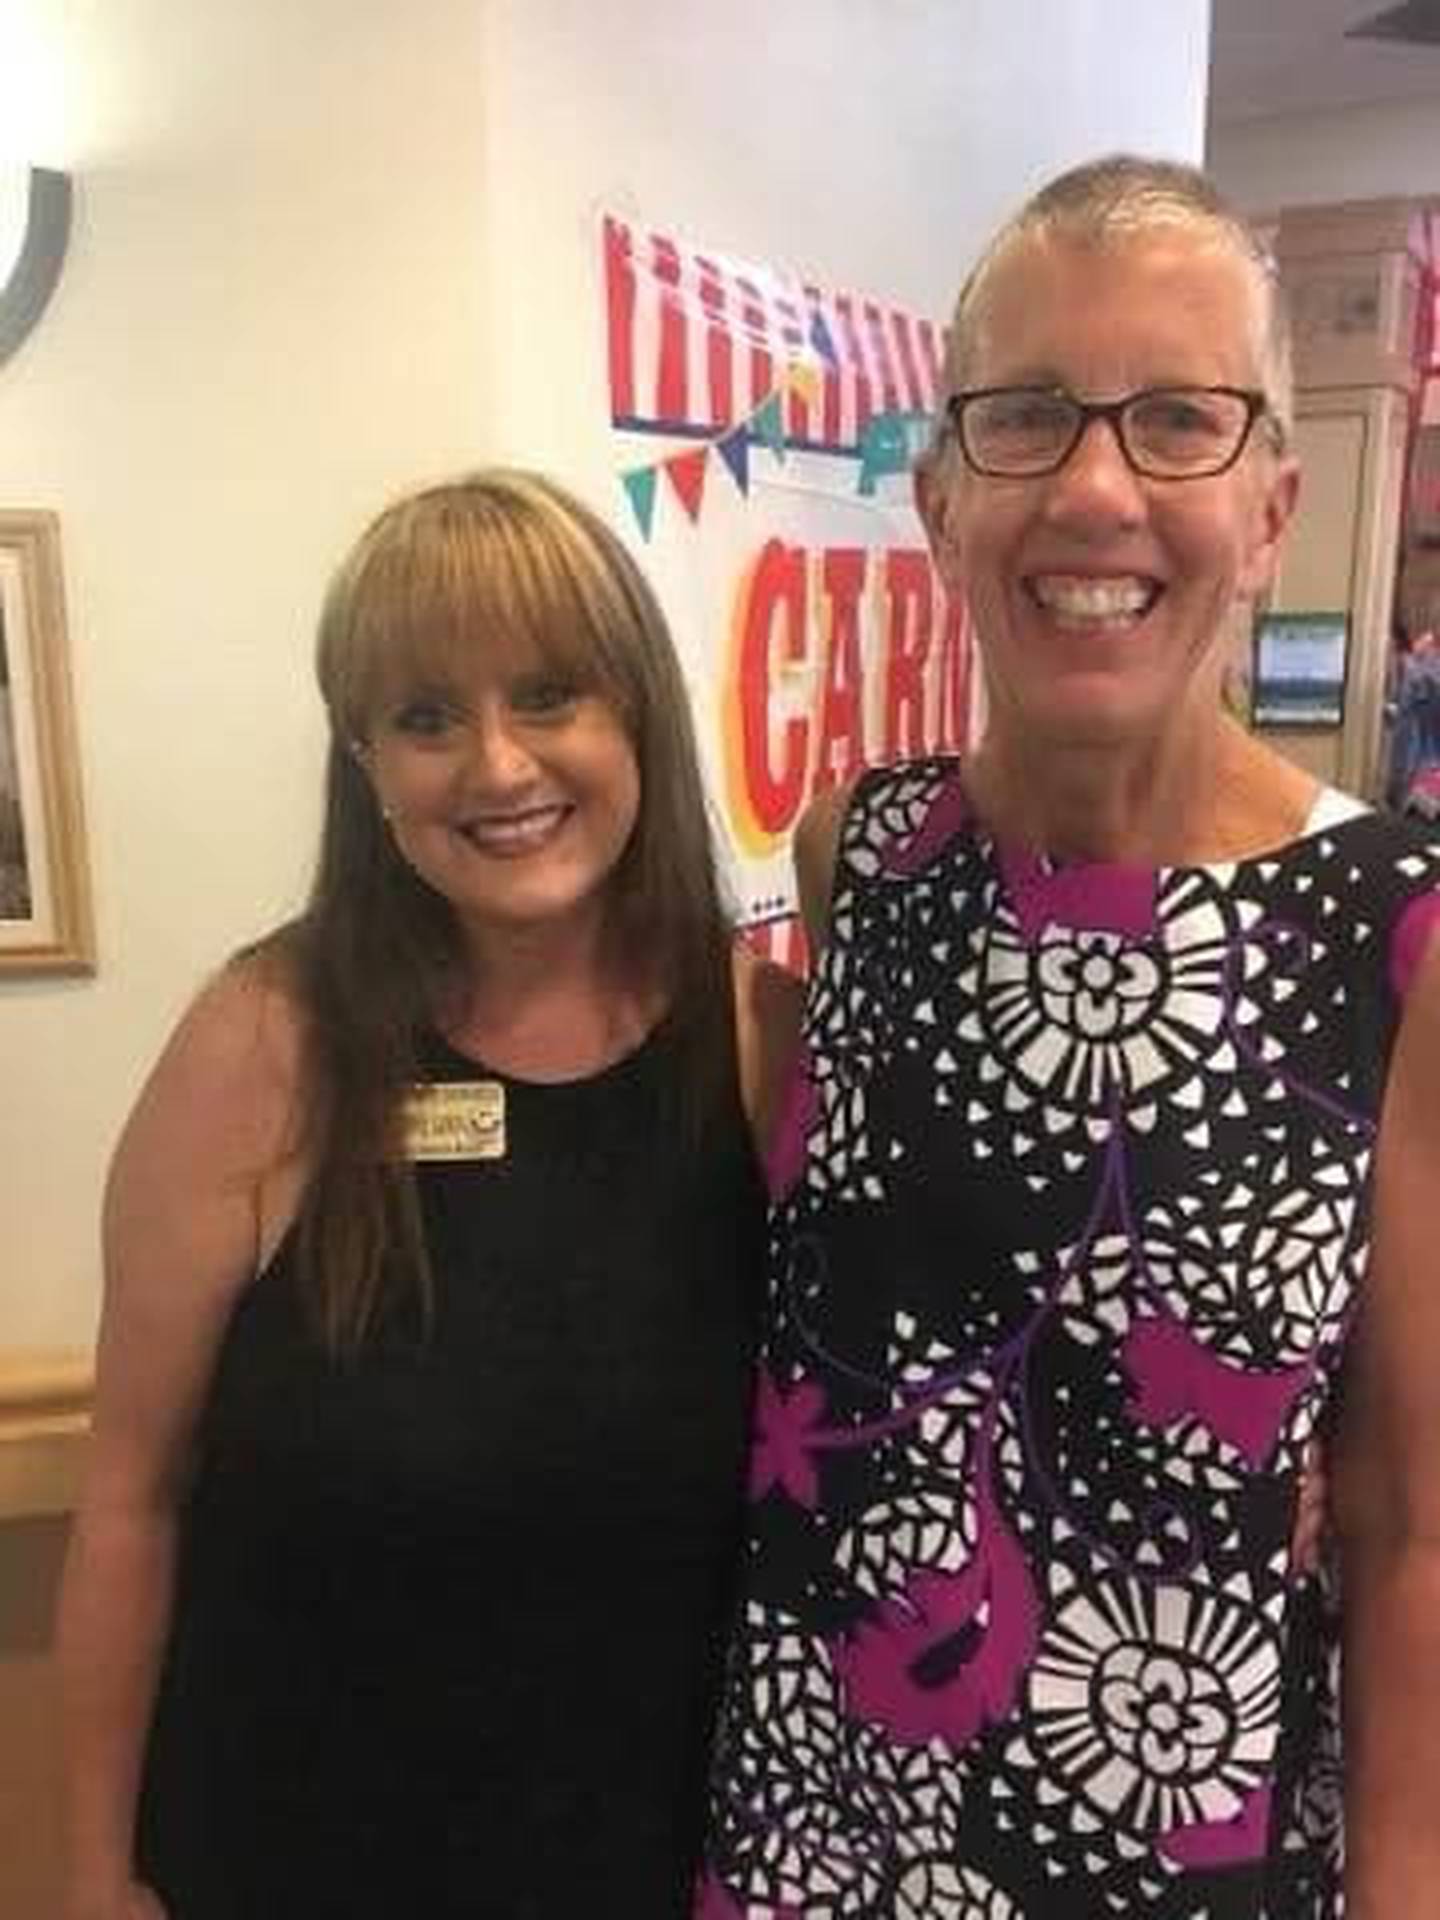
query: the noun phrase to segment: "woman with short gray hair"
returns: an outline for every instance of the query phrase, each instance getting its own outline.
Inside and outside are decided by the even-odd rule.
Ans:
[[[949,346],[947,402],[916,491],[939,571],[971,604],[987,691],[988,729],[973,756],[876,770],[811,810],[797,856],[819,959],[772,1181],[771,1297],[751,1472],[751,1542],[715,1772],[703,1920],[1098,1920],[1137,1915],[1262,1920],[1411,1920],[1440,1913],[1440,1288],[1433,1233],[1440,1140],[1440,848],[1308,777],[1225,716],[1220,693],[1231,622],[1269,585],[1297,493],[1283,312],[1263,250],[1200,174],[1120,156],[1054,181],[999,235],[962,293]],[[1291,1547],[1306,1462],[1321,1435],[1331,1451],[1331,1549],[1313,1571]]]

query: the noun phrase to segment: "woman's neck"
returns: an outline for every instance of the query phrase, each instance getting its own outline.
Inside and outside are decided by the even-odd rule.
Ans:
[[[617,950],[618,944],[607,929],[486,929],[467,938],[466,975],[439,1022],[448,1040],[462,1051],[521,1077],[568,1079],[596,1071],[633,1049],[664,1011],[662,997]]]
[[[1179,740],[1173,736],[1125,747],[1104,746],[1034,750],[998,726],[982,742],[967,767],[967,785],[979,813],[993,829],[1060,858],[1148,865],[1212,862],[1248,856],[1285,843],[1302,829],[1316,791],[1316,781],[1266,748],[1225,715],[1217,714]]]

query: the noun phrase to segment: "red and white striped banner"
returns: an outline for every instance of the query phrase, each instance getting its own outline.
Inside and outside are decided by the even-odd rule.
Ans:
[[[786,271],[726,257],[610,215],[601,232],[611,423],[618,474],[646,547],[645,566],[666,610],[688,677],[706,775],[724,833],[739,917],[759,946],[792,963],[802,958],[788,848],[791,831],[810,796],[876,762],[969,744],[977,696],[967,609],[936,575],[912,499],[909,469],[916,448],[928,440],[940,385],[940,329],[885,301],[825,291]]]
[[[932,414],[939,393],[941,343],[935,323],[869,298],[827,291],[769,267],[723,258],[607,215],[603,223],[612,426],[623,431],[717,435],[751,418],[780,389],[785,388],[785,437],[792,447],[856,454],[866,427],[880,413]],[[810,392],[786,379],[796,368],[814,374]]]

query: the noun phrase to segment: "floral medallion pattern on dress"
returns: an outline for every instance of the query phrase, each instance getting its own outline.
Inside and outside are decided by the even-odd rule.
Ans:
[[[1341,1910],[1337,1608],[1327,1579],[1291,1568],[1289,1542],[1299,1475],[1329,1399],[1366,1265],[1374,1132],[1405,985],[1440,914],[1440,848],[1359,809],[1260,859],[1182,869],[1054,864],[997,841],[971,816],[956,763],[933,760],[865,777],[844,827],[828,945],[810,992],[805,1045],[769,1170],[773,1196],[770,1316],[755,1415],[746,1593],[718,1736],[710,1839],[697,1912],[707,1920],[1084,1920],[1143,1913],[1193,1920],[1331,1920]]]

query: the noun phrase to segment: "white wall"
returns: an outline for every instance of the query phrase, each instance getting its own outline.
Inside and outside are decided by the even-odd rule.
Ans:
[[[721,250],[806,269],[820,283],[883,294],[920,312],[946,313],[972,253],[999,219],[1060,166],[1117,146],[1201,157],[1209,38],[1209,0],[729,0],[724,6],[701,0],[495,0],[486,77],[487,178],[523,182],[523,191],[492,193],[487,279],[491,333],[504,374],[491,424],[506,449],[605,485],[604,442],[593,426],[604,419],[593,236],[595,211],[604,206]]]
[[[1242,207],[1253,212],[1278,212],[1282,208],[1378,197],[1440,194],[1440,98],[1400,102],[1216,125],[1210,130],[1207,163],[1224,190]]]
[[[726,249],[807,268],[821,278],[939,312],[985,228],[1050,170],[1103,147],[1200,155],[1208,42],[1208,0],[591,0],[255,0],[115,0],[78,10],[59,0],[6,0],[0,34],[25,26],[50,68],[26,86],[38,161],[75,167],[80,197],[72,256],[51,312],[0,377],[0,503],[57,507],[64,521],[75,679],[100,930],[96,980],[0,986],[0,1346],[87,1341],[98,1295],[92,1219],[105,1155],[146,1061],[204,968],[299,900],[310,855],[322,732],[308,677],[309,632],[325,573],[363,515],[399,485],[498,455],[553,467],[618,512],[607,459],[592,217],[602,203]]]

